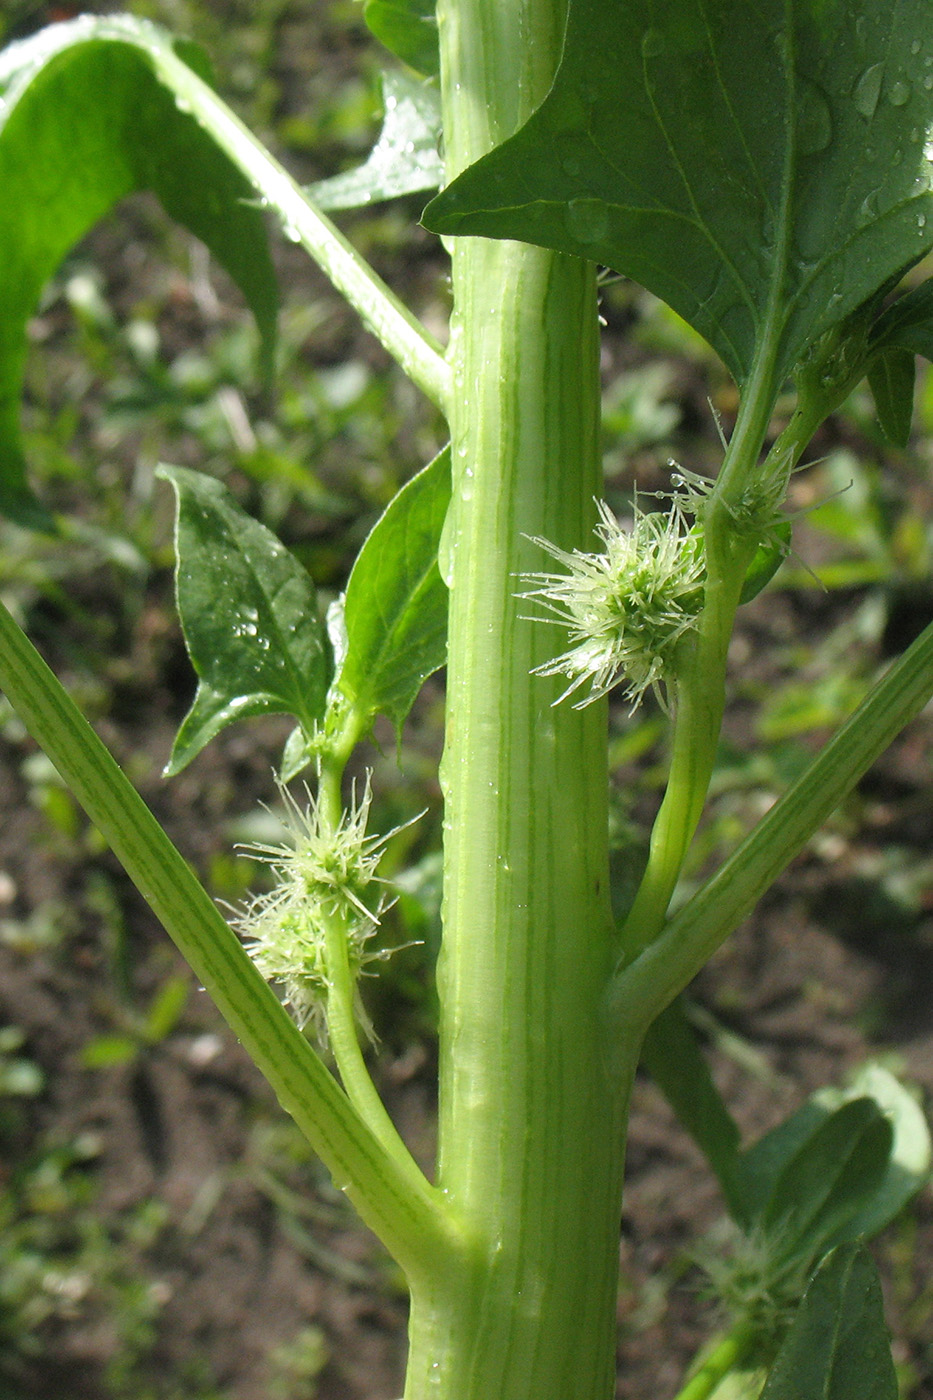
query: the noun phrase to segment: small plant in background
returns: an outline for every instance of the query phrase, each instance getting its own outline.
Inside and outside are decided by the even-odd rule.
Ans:
[[[679,1400],[721,1395],[894,1400],[896,1385],[873,1262],[863,1243],[896,1216],[929,1174],[930,1136],[912,1096],[879,1066],[814,1100],[747,1147],[709,1072],[679,994],[933,691],[933,629],[922,633],[733,852],[676,910],[671,907],[706,802],[726,699],[726,660],[737,611],[764,587],[790,551],[789,483],[821,422],[866,378],[885,434],[903,443],[913,414],[914,356],[932,351],[933,295],[927,282],[900,291],[903,276],[933,247],[933,78],[923,2],[675,3],[662,12],[648,0],[366,0],[369,28],[411,71],[386,78],[384,131],[362,168],[303,192],[216,96],[204,55],[152,25],[119,16],[56,25],[0,54],[0,263],[0,504],[24,529],[61,530],[30,487],[17,423],[27,323],[43,285],[76,240],[124,193],[150,188],[228,269],[256,316],[270,373],[277,308],[265,213],[309,253],[450,426],[451,443],[393,497],[361,548],[343,594],[325,613],[308,570],[212,476],[162,466],[176,496],[177,608],[199,687],[167,765],[176,774],[228,724],[264,713],[292,716],[280,781],[303,778],[307,799],[285,798],[292,843],[259,850],[276,883],[227,923],[9,614],[0,611],[0,685],[149,902],[323,1161],[406,1274],[412,1299],[406,1400],[603,1400],[612,1393],[620,1206],[629,1093],[641,1058],[709,1159],[733,1222],[729,1244],[706,1268],[732,1315],[685,1380]],[[438,1166],[430,1179],[417,1164],[382,1103],[363,1057],[368,1026],[358,987],[387,898],[376,869],[388,835],[368,831],[370,787],[345,795],[346,765],[380,714],[401,728],[424,681],[447,662],[442,938],[438,964],[440,1099]],[[604,504],[599,460],[598,263],[644,284],[712,346],[736,382],[738,412],[715,480],[679,467],[666,507],[636,498],[628,527]],[[632,705],[654,692],[670,726],[667,786],[627,908],[610,911],[605,695],[615,686]],[[322,213],[442,186],[423,218],[452,251],[453,312],[445,351]],[[324,1354],[313,1331],[280,1363],[280,1380],[310,1394]],[[132,1057],[178,1007],[158,998],[123,1047]],[[771,419],[790,385],[794,407],[775,436]],[[336,1076],[302,1031],[324,1033]],[[658,410],[638,430],[652,441],[669,421]]]

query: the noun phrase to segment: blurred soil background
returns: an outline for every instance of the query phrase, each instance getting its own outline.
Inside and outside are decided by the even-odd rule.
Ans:
[[[0,1400],[391,1400],[402,1392],[406,1303],[399,1273],[355,1219],[53,771],[0,697]],[[263,885],[265,869],[236,843],[276,838],[274,771],[289,724],[253,721],[228,731],[172,782],[159,776],[195,687],[172,606],[172,493],[152,477],[159,460],[214,473],[307,564],[326,600],[343,588],[359,542],[398,486],[443,444],[443,426],[298,250],[275,235],[283,295],[278,375],[271,394],[257,384],[255,334],[236,292],[200,248],[143,196],[127,202],[67,258],[32,322],[24,423],[35,489],[70,522],[56,540],[0,524],[0,590],[215,897],[234,906]],[[897,743],[693,987],[693,1016],[742,1131],[753,1137],[868,1058],[893,1067],[933,1102],[933,717],[928,712]],[[795,550],[767,591],[744,611],[734,646],[732,700],[708,814],[684,889],[730,850],[862,695],[874,674],[933,617],[933,380],[920,368],[915,440],[902,452],[883,443],[861,388],[813,444],[814,465],[794,478]],[[126,7],[198,39],[213,56],[222,92],[303,182],[324,178],[362,161],[378,129],[381,55],[352,0],[137,0]],[[621,1246],[618,1397],[633,1400],[674,1395],[684,1366],[717,1319],[696,1255],[723,1212],[712,1176],[647,1077],[636,1090]],[[431,1164],[435,1070],[432,962],[437,949],[442,677],[427,684],[397,750],[386,729],[359,762],[374,769],[376,830],[428,813],[391,844],[386,863],[402,889],[385,938],[404,947],[365,989],[379,1039],[375,1075],[416,1155]],[[633,495],[669,485],[668,459],[713,475],[736,407],[733,386],[703,344],[655,300],[622,280],[603,287],[606,462],[609,500],[624,515]],[[876,1244],[904,1400],[933,1400],[933,1197],[928,1190]],[[617,897],[624,902],[664,780],[664,718],[651,708],[612,711],[612,809]],[[357,245],[440,336],[449,310],[445,255],[408,200],[340,218]],[[0,38],[20,37],[49,21],[110,7],[5,1]]]

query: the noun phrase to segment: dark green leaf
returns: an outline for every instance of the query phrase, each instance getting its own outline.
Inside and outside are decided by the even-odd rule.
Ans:
[[[401,726],[424,680],[445,663],[448,597],[437,566],[439,541],[450,497],[450,454],[447,448],[399,491],[371,532],[351,572],[345,599],[346,653],[339,668],[337,683],[360,717],[366,720],[382,712]]]
[[[762,1227],[774,1244],[776,1258],[787,1261],[816,1256],[840,1239],[856,1213],[866,1205],[879,1188],[889,1165],[893,1136],[890,1123],[872,1099],[862,1098],[850,1101],[831,1114],[801,1146],[780,1173],[761,1218]]]
[[[907,1203],[930,1179],[931,1155],[931,1138],[926,1118],[914,1095],[880,1064],[868,1063],[856,1072],[844,1090],[829,1088],[819,1091],[815,1098],[827,1112],[855,1097],[869,1097],[887,1117],[893,1129],[893,1141],[887,1170],[877,1190],[846,1226],[843,1235],[848,1239],[873,1237],[896,1217]]]
[[[798,1109],[755,1143],[741,1155],[742,1196],[746,1206],[745,1224],[750,1225],[760,1216],[773,1194],[778,1180],[787,1165],[813,1134],[831,1115],[832,1109],[809,1099]]]
[[[834,1249],[822,1262],[811,1281],[766,1382],[760,1400],[897,1400],[898,1389],[883,1312],[881,1289],[873,1261],[863,1246],[848,1244]]]
[[[842,0],[703,0],[695,5],[659,5],[656,0],[571,0],[564,53],[552,89],[537,112],[514,136],[454,180],[428,207],[423,221],[436,232],[518,239],[593,259],[634,278],[665,300],[712,344],[741,384],[761,356],[779,382],[809,343],[858,307],[892,274],[916,262],[933,245],[933,198],[923,138],[933,114],[933,96],[925,65],[928,0],[866,0],[854,14]]]
[[[226,725],[237,719],[268,713],[292,713],[309,733],[322,717],[334,664],[311,577],[270,531],[244,513],[219,481],[187,469],[161,466],[157,474],[173,483],[178,501],[176,537],[178,609],[189,653],[199,680],[195,701],[179,730],[166,773],[176,774]]]
[[[791,537],[791,521],[784,521],[777,525],[773,532],[773,538],[758,548],[747,571],[740,597],[740,604],[744,604],[754,599],[772,579],[789,552]]]
[[[365,0],[364,18],[371,31],[389,50],[397,55],[417,71],[428,76],[436,75],[439,70],[438,34],[435,13],[435,0]]]
[[[897,446],[906,447],[909,440],[912,421],[916,372],[914,352],[894,346],[879,352],[870,363],[867,375],[881,426],[887,438]]]
[[[872,328],[872,344],[874,348],[897,346],[933,361],[933,278],[927,280],[892,303],[877,320]]]
[[[642,1048],[642,1062],[663,1092],[683,1125],[698,1144],[716,1175],[731,1211],[741,1214],[737,1204],[739,1131],[713,1082],[695,1033],[685,1013],[682,998],[678,998],[652,1023]]]
[[[377,201],[391,199],[407,194],[438,188],[443,179],[444,167],[438,148],[441,131],[440,97],[436,86],[400,73],[385,73],[382,80],[384,117],[382,131],[366,163],[355,169],[316,184],[308,192],[317,205],[324,210],[355,208]]]
[[[154,26],[128,17],[86,18],[55,26],[0,53],[0,85],[6,88],[0,123],[0,334],[0,509],[24,521],[48,523],[28,490],[19,432],[19,403],[26,350],[25,328],[43,287],[69,249],[124,196],[139,189],[154,190],[170,215],[202,239],[239,285],[256,316],[268,350],[274,337],[277,296],[263,216],[250,202],[252,188],[166,85],[160,63],[163,54],[178,62],[169,37]]]

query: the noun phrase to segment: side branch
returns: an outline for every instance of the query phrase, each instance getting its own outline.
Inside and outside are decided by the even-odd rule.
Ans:
[[[32,736],[41,745],[127,871],[277,1095],[338,1182],[411,1279],[429,1275],[439,1258],[450,1260],[456,1248],[455,1227],[448,1208],[411,1159],[390,1155],[362,1120],[338,1084],[272,993],[203,887],[62,686],[5,608],[0,605],[0,685]]]
[[[254,185],[263,204],[279,216],[287,236],[302,245],[375,336],[417,386],[446,414],[449,400],[450,372],[441,346],[375,272],[337,228],[312,202],[288,173],[218,97],[166,44],[153,56],[157,71],[224,151]]]
[[[666,1005],[685,987],[760,898],[906,724],[918,715],[933,695],[933,627],[932,623],[883,677],[796,783],[781,797],[721,868],[666,925],[660,936],[633,961],[618,970],[609,986],[609,1004],[613,1021],[630,1031],[634,1022],[642,1033]]]

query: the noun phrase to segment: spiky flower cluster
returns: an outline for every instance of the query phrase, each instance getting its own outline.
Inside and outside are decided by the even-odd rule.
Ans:
[[[355,794],[337,829],[331,831],[321,819],[320,807],[308,791],[308,807],[304,811],[286,790],[281,789],[290,841],[282,845],[250,845],[244,849],[270,865],[276,882],[272,891],[258,895],[237,916],[235,924],[254,963],[266,980],[281,985],[285,1000],[302,1030],[310,1024],[321,1041],[326,1040],[326,1005],[329,988],[326,921],[339,920],[346,938],[351,971],[355,979],[367,962],[387,955],[368,947],[387,903],[382,893],[375,902],[363,899],[371,885],[380,883],[375,873],[388,836],[365,835],[372,796],[368,776],[359,803]]]
[[[668,512],[642,513],[636,501],[632,528],[624,530],[604,502],[597,502],[600,519],[595,531],[604,548],[599,552],[566,551],[539,537],[533,541],[561,564],[566,573],[531,573],[523,580],[533,586],[518,596],[538,600],[551,616],[545,619],[568,627],[571,647],[533,672],[541,676],[564,675],[570,680],[560,700],[588,685],[588,690],[574,705],[579,709],[626,681],[625,697],[635,708],[650,687],[665,705],[665,690],[675,673],[675,653],[683,636],[693,625],[702,604],[704,565],[701,531],[688,525],[678,499]]]
[[[810,1274],[816,1261],[805,1252],[789,1261],[781,1246],[781,1237],[754,1229],[747,1234],[729,1221],[721,1221],[695,1249],[693,1260],[707,1276],[709,1291],[734,1319],[751,1324],[760,1349],[765,1355],[774,1350],[791,1323]]]
[[[789,519],[782,509],[787,493],[792,467],[792,456],[785,454],[772,462],[770,457],[759,474],[745,483],[736,500],[722,500],[738,534],[760,545],[773,547],[785,554],[789,548],[785,535]],[[672,481],[684,509],[698,519],[702,518],[714,486],[713,482],[671,461]]]

